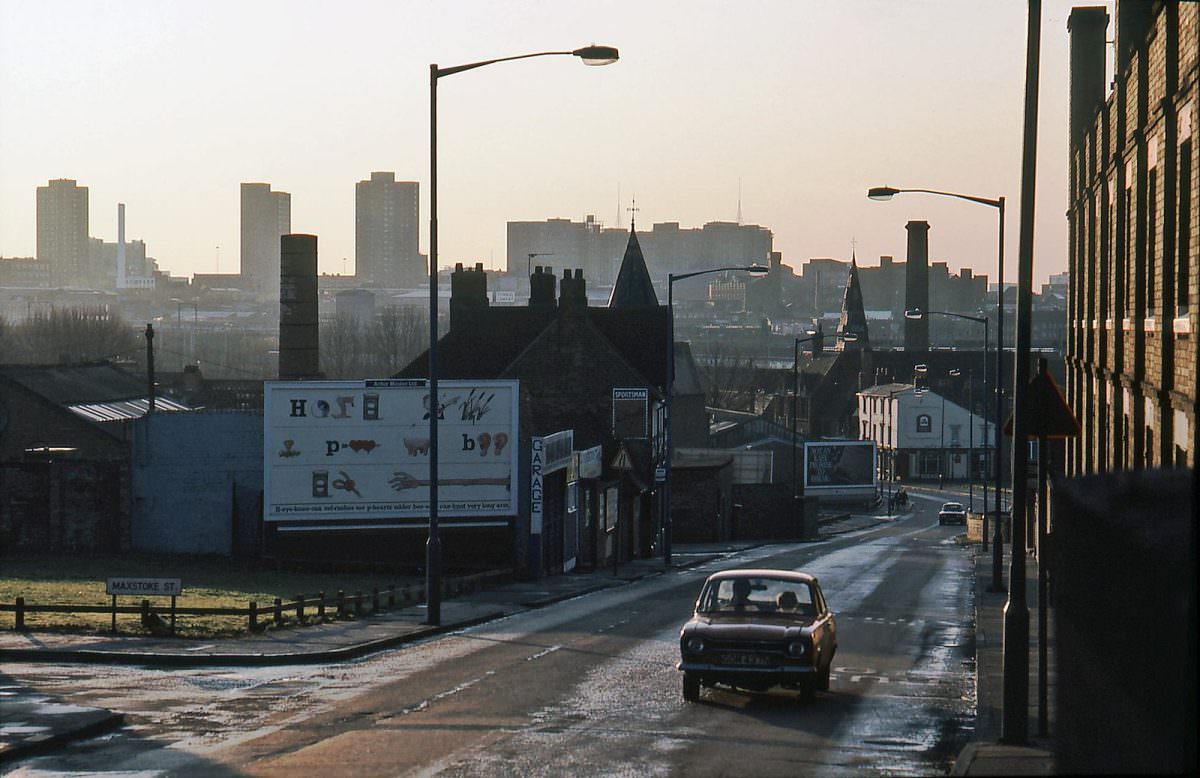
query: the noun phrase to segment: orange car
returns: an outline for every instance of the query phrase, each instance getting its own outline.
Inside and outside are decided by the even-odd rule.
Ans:
[[[683,673],[683,698],[690,702],[698,701],[701,687],[719,684],[755,691],[764,691],[777,686],[800,690],[804,699],[812,699],[818,690],[828,691],[831,666],[837,646],[835,617],[828,609],[817,578],[803,572],[764,569],[742,569],[717,572],[706,580],[695,605],[693,616],[680,630],[681,661],[677,666]]]

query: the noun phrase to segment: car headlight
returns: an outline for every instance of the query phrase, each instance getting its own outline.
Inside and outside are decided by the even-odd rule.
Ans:
[[[788,643],[786,649],[788,656],[795,657],[803,657],[807,650],[806,642],[797,640]]]
[[[703,653],[705,646],[704,642],[701,638],[693,636],[686,639],[684,643],[684,646],[687,651],[691,653]]]

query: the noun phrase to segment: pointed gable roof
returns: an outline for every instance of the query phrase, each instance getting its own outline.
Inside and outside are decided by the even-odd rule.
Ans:
[[[630,234],[625,253],[608,304],[608,308],[658,307],[658,302],[635,230],[631,223]]]
[[[869,336],[860,281],[856,260],[856,256],[852,254],[852,259],[837,331],[838,338],[843,348],[869,349]],[[855,340],[847,342],[842,338],[847,332],[857,336]]]

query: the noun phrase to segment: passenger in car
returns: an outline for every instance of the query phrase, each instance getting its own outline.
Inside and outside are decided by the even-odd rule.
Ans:
[[[788,613],[795,613],[799,605],[799,602],[795,592],[788,590],[779,594],[776,602],[778,610]]]

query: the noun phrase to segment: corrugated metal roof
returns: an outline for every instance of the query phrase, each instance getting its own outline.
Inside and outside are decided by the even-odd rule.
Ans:
[[[90,403],[67,405],[68,409],[87,420],[100,423],[131,420],[145,416],[149,407],[148,397],[128,400],[103,403]],[[190,408],[182,404],[163,397],[155,397],[155,412],[188,412]]]

